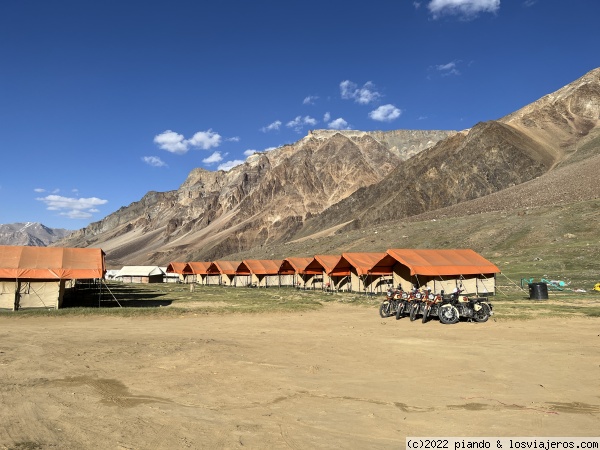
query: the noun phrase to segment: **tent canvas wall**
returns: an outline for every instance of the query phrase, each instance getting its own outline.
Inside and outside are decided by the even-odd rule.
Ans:
[[[436,293],[443,291],[450,292],[456,287],[462,286],[465,293],[476,294],[495,294],[495,275],[501,272],[499,268],[471,249],[388,249],[387,254],[398,262],[394,265],[394,285],[401,284],[404,290],[409,290],[414,285],[420,287],[428,286]]]
[[[100,248],[88,248],[84,249],[74,248],[11,246],[0,246],[0,308],[13,310],[28,308],[58,308],[62,306],[62,302],[66,289],[73,286],[73,280],[80,279],[103,279],[106,272],[105,265],[105,254]]]
[[[124,283],[163,283],[165,274],[161,268],[157,266],[124,266],[120,271],[116,278]]]

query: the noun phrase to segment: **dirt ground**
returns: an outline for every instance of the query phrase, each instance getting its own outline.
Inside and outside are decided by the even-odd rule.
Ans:
[[[178,449],[195,448],[312,449],[316,448],[403,449],[406,436],[598,436],[600,432],[600,318],[537,319],[530,321],[495,321],[449,325],[380,318],[374,307],[328,304],[322,310],[299,313],[247,315],[204,315],[167,318],[62,317],[58,318],[0,318],[0,449]]]

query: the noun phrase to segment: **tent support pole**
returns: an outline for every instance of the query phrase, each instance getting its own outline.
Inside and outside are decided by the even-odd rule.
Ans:
[[[101,279],[101,283],[103,283],[113,298],[122,309],[122,306],[112,292],[108,287],[108,285],[106,284],[104,279]]]

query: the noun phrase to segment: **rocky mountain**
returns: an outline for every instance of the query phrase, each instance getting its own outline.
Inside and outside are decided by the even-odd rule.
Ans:
[[[293,249],[325,236],[358,230],[364,230],[421,217],[436,217],[494,210],[531,200],[521,198],[522,193],[549,202],[576,197],[580,201],[595,197],[597,179],[600,149],[600,69],[595,69],[574,82],[501,119],[480,123],[462,132],[401,130],[390,132],[373,132],[317,130],[297,142],[266,153],[255,154],[244,163],[225,173],[194,169],[178,190],[164,193],[150,192],[140,200],[73,234],[59,245],[80,246],[101,246],[107,253],[108,262],[114,264],[165,264],[171,261],[211,260],[237,254],[272,255],[275,247]],[[572,183],[574,173],[581,178]]]
[[[600,69],[595,69],[569,85],[501,119],[477,124],[473,128],[454,134],[431,148],[401,163],[383,181],[361,189],[307,222],[300,234],[304,236],[342,224],[347,228],[360,228],[392,220],[403,219],[487,196],[538,178],[564,166],[596,156],[600,153],[597,139],[600,132]]]
[[[0,245],[36,246],[47,246],[54,242],[64,238],[70,234],[72,230],[48,228],[42,224],[33,222],[28,222],[24,223],[0,224]]]
[[[212,172],[195,168],[177,191],[165,192],[150,192],[140,200],[73,234],[59,245],[80,247],[101,246],[106,252],[110,264],[164,264],[175,259],[180,260],[213,259],[268,243],[288,240],[302,228],[305,221],[352,194],[358,189],[382,181],[401,162],[409,159],[456,132],[450,131],[401,130],[386,132],[373,132],[317,130],[297,142],[269,152],[255,154],[247,159],[245,163],[227,171]]]

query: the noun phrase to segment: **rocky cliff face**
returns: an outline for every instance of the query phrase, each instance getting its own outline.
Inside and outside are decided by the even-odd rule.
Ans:
[[[410,158],[455,132],[444,131],[400,130],[389,132],[373,132],[316,130],[296,143],[269,152],[252,155],[245,163],[226,172],[212,172],[201,169],[194,169],[178,190],[164,193],[150,192],[140,200],[75,233],[59,245],[69,246],[101,246],[107,253],[107,259],[115,264],[165,264],[175,259],[191,260],[212,259],[267,243],[288,239],[299,230],[307,219],[319,215],[322,211],[347,197],[359,189],[381,181],[401,162]]]

